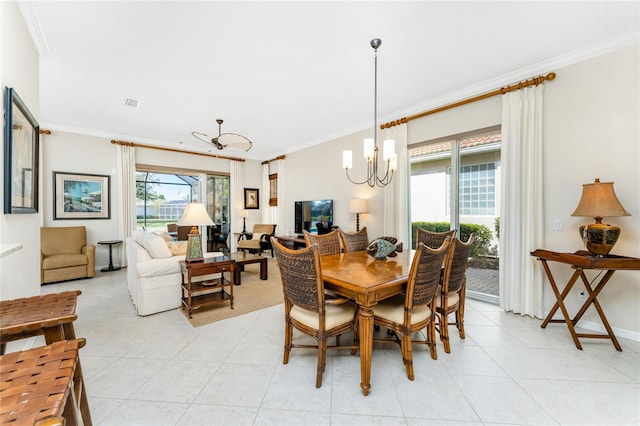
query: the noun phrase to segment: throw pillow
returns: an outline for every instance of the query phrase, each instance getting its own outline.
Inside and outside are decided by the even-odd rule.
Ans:
[[[143,246],[149,253],[153,258],[167,258],[172,256],[171,252],[168,247],[166,243],[162,237],[152,234],[147,234],[149,235],[143,242]]]
[[[166,242],[172,242],[174,241],[172,237],[167,233],[169,232],[164,231],[157,234],[158,235],[163,238]]]
[[[170,251],[173,256],[180,255],[186,255],[186,252],[187,246],[186,242],[182,242],[181,244],[176,244],[178,243],[172,241],[166,243]]]
[[[253,233],[252,235],[252,239],[255,240],[260,240],[261,238],[264,234],[265,233]]]

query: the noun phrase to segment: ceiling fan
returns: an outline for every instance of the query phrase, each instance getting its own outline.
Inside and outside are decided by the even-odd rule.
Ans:
[[[209,143],[215,146],[218,150],[222,150],[227,147],[232,148],[239,148],[247,151],[252,148],[252,142],[247,138],[241,135],[233,133],[221,133],[221,126],[224,120],[220,119],[215,120],[219,126],[219,133],[218,137],[211,138],[206,134],[199,132],[192,131],[191,134],[199,140],[209,144]]]

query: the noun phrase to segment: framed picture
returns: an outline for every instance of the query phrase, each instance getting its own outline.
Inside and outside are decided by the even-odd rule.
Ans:
[[[54,191],[54,220],[81,219],[110,219],[110,176],[106,175],[100,175],[59,172],[53,171]]]
[[[13,88],[5,87],[4,108],[5,119],[4,130],[4,214],[27,213],[38,213],[39,151],[39,125],[22,100]]]
[[[259,189],[251,188],[244,188],[244,209],[259,209]]]

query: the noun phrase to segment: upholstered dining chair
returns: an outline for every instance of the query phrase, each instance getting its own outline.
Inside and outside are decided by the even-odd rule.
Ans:
[[[339,232],[343,247],[345,253],[356,251],[365,250],[369,244],[368,236],[366,226],[360,230],[356,232],[345,232],[340,229]]]
[[[454,238],[456,234],[456,229],[444,232],[439,232],[429,231],[418,227],[416,233],[416,248],[419,242],[424,243],[428,247],[434,249],[440,247],[447,237]]]
[[[318,246],[314,244],[309,247],[297,250],[289,249],[279,243],[272,236],[271,241],[281,273],[284,297],[285,321],[285,338],[283,364],[288,364],[291,348],[317,348],[318,352],[316,379],[316,388],[321,387],[323,373],[325,369],[327,350],[338,348],[356,350],[356,345],[341,346],[337,343],[333,346],[328,346],[328,340],[350,330],[354,331],[354,343],[357,338],[357,305],[345,299],[325,299]],[[317,346],[293,343],[293,327],[317,340]]]
[[[414,373],[412,355],[413,334],[426,328],[426,340],[414,342],[426,343],[429,347],[432,359],[437,360],[435,321],[436,294],[441,277],[441,269],[448,252],[451,238],[447,237],[441,246],[435,250],[428,247],[423,243],[419,243],[409,272],[406,293],[383,300],[373,307],[374,319],[374,324],[387,328],[397,338],[393,340],[387,339],[373,339],[377,342],[400,342],[403,360],[409,380],[414,380]]]
[[[472,233],[466,243],[456,238],[452,239],[450,253],[443,269],[441,284],[438,289],[439,293],[436,298],[436,312],[438,315],[438,331],[446,353],[450,353],[450,343],[448,330],[449,324],[448,319],[448,315],[455,312],[455,324],[457,328],[461,339],[465,339],[464,324],[464,313],[466,294],[466,272],[468,265],[468,258],[476,236]]]
[[[341,242],[338,230],[334,230],[328,233],[320,235],[321,234],[313,234],[303,229],[303,233],[306,245],[308,247],[314,244],[318,244],[318,249],[320,256],[323,256],[331,254],[341,254]]]

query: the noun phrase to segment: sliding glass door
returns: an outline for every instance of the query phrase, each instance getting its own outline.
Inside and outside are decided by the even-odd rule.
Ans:
[[[411,165],[411,206],[412,238],[415,239],[415,229],[419,227],[438,232],[456,228],[459,239],[466,240],[471,233],[476,234],[476,242],[472,250],[469,269],[467,275],[467,293],[469,297],[498,303],[499,231],[499,209],[500,195],[499,191],[501,138],[498,130],[489,132],[481,132],[427,142],[409,147],[409,153]]]

